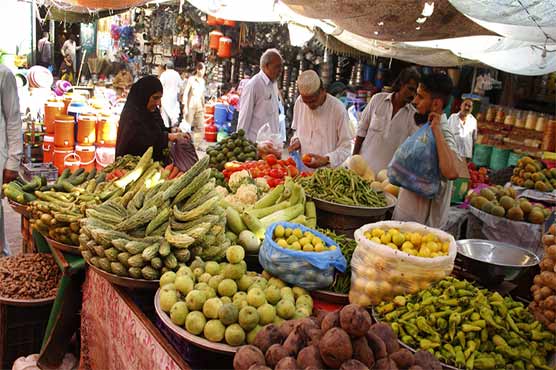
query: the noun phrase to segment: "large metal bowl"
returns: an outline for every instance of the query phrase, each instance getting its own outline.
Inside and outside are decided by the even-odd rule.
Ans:
[[[487,240],[474,239],[458,240],[457,243],[458,256],[465,269],[479,278],[480,283],[486,286],[494,286],[506,281],[512,281],[516,279],[529,268],[535,266],[540,263],[540,258],[531,251],[506,243]]]

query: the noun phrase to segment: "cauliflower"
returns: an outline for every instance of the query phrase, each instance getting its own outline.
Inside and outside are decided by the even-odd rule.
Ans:
[[[222,186],[217,186],[215,189],[216,193],[220,195],[223,198],[225,198],[229,193],[227,189]]]
[[[257,187],[259,194],[263,194],[266,193],[270,191],[270,188],[267,182],[263,177],[255,179],[255,183]]]
[[[242,184],[238,189],[236,193],[236,197],[243,203],[246,205],[250,205],[255,204],[258,198],[257,195],[257,189],[256,185],[252,184]]]
[[[240,186],[244,184],[253,184],[254,182],[250,174],[247,170],[243,170],[241,171],[235,172],[231,175],[229,180],[228,185],[233,193],[236,193]]]

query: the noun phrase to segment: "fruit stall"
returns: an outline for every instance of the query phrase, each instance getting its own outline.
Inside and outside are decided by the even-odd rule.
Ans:
[[[0,292],[5,306],[11,304],[4,298],[38,301],[46,299],[53,305],[40,332],[44,339],[16,355],[39,353],[39,365],[58,366],[77,328],[81,341],[80,362],[84,368],[179,368],[290,369],[294,368],[375,369],[489,369],[493,368],[550,369],[556,349],[555,225],[550,209],[519,197],[519,188],[484,185],[467,196],[468,214],[486,215],[515,228],[522,227],[527,243],[538,236],[535,247],[485,238],[459,241],[448,232],[415,223],[388,220],[397,201],[397,191],[382,171],[375,176],[357,156],[346,168],[323,168],[307,174],[293,159],[267,155],[259,159],[256,145],[245,139],[241,131],[211,147],[187,172],[181,173],[152,160],[152,147],[140,157],[126,155],[100,170],[65,169],[55,181],[45,181],[39,176],[26,181],[21,178],[5,186],[5,193],[16,210],[27,212],[37,247],[35,266],[21,261],[17,270],[0,265],[0,273],[15,282]],[[518,164],[517,177],[523,166],[540,179],[552,175],[535,161],[523,158]],[[27,276],[44,276],[47,263],[54,264],[48,279],[39,285]],[[13,362],[16,348],[5,352]]]

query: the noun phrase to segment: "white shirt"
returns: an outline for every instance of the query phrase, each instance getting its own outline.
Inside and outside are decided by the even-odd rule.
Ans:
[[[353,134],[346,109],[340,100],[327,93],[325,102],[321,106],[314,110],[312,110],[302,101],[301,96],[297,98],[294,108],[292,128],[295,132],[294,138],[298,138],[301,144],[301,153],[306,154],[310,153],[329,157],[331,167],[338,167],[350,156]]]
[[[201,108],[204,106],[205,88],[205,79],[195,76],[191,76],[187,81],[183,97],[183,103],[188,109]]]
[[[244,88],[241,95],[240,101],[241,109],[239,113],[239,117],[237,129],[243,129],[246,133],[245,137],[254,142],[257,140],[257,134],[259,130],[265,123],[269,123],[271,129],[274,134],[280,134],[278,90],[276,83],[271,81],[262,70],[252,78],[251,78]]]
[[[178,99],[178,96],[183,86],[183,82],[178,72],[173,69],[167,69],[161,74],[160,79],[161,83],[163,87],[163,95],[161,100],[161,104],[162,108],[167,115],[171,118],[173,124],[176,122],[179,116],[180,110]]]
[[[411,221],[420,223],[435,228],[441,228],[447,222],[448,212],[450,204],[452,189],[452,181],[442,178],[439,193],[432,200],[420,196],[408,190],[401,188],[399,193],[398,200],[392,219],[400,221]],[[451,150],[457,153],[455,138],[450,128],[445,114],[441,115],[441,128],[443,136]]]
[[[393,106],[392,101],[393,93],[378,93],[373,96],[363,112],[357,131],[357,136],[365,138],[362,144],[360,153],[364,158],[372,170],[376,173],[381,170],[386,169],[398,147],[410,136],[418,129],[414,117],[416,111],[412,104],[407,104],[398,110],[392,118]]]
[[[448,121],[450,129],[454,135],[456,143],[457,151],[458,155],[463,158],[472,158],[473,152],[473,143],[477,136],[477,122],[475,118],[472,114],[467,114],[465,121],[462,121],[458,112],[451,115]]]
[[[6,169],[18,172],[23,148],[22,133],[22,126],[19,101],[16,80],[12,72],[4,65],[0,64],[0,183],[2,179],[2,170]]]

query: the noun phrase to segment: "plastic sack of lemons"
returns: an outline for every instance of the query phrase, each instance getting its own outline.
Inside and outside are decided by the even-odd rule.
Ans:
[[[357,245],[352,257],[351,264],[352,273],[349,299],[351,303],[367,306],[390,300],[396,296],[408,293],[414,293],[426,288],[432,283],[442,279],[452,272],[457,251],[455,240],[451,235],[440,230],[412,222],[384,221],[363,226],[354,232]]]

